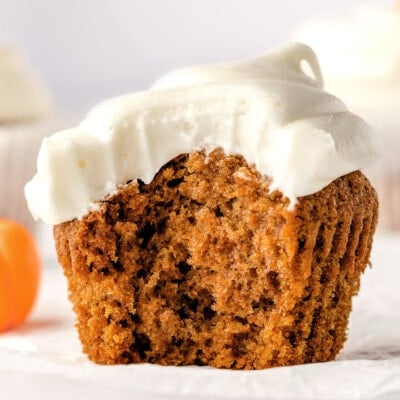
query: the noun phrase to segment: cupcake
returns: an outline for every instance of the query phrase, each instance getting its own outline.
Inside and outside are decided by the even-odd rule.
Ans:
[[[0,216],[18,221],[31,230],[33,229],[33,220],[27,208],[23,193],[23,188],[27,180],[31,177],[35,170],[36,155],[44,135],[54,129],[54,123],[52,119],[52,105],[47,91],[42,82],[32,70],[28,62],[19,50],[15,46],[1,43],[0,48],[0,184],[2,194],[0,198]]]
[[[258,58],[240,62],[188,68],[168,74],[147,91],[111,99],[94,108],[78,127],[60,132],[44,140],[38,158],[38,172],[24,189],[32,215],[53,225],[58,258],[68,280],[70,296],[77,318],[77,325],[84,352],[95,362],[105,364],[150,362],[165,365],[207,365],[220,368],[255,369],[330,360],[334,358],[344,343],[352,296],[358,292],[360,275],[367,265],[377,218],[377,196],[370,183],[359,170],[372,162],[379,152],[373,133],[366,123],[351,113],[340,100],[322,90],[322,80],[316,57],[309,47],[299,44],[288,44]],[[310,75],[303,74],[302,63],[308,63]]]
[[[371,180],[378,192],[380,200],[380,221],[378,227],[385,230],[400,230],[400,210],[399,206],[400,192],[400,119],[398,111],[400,107],[400,5],[397,1],[397,7],[371,6],[356,9],[345,18],[316,19],[298,28],[294,34],[295,38],[312,46],[318,54],[325,77],[327,91],[334,93],[344,100],[351,110],[368,119],[379,135],[385,156],[370,168],[366,170],[366,174]]]

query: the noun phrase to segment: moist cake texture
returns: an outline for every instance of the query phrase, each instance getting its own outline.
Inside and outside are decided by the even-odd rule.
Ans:
[[[247,60],[185,68],[169,73],[154,84],[150,90],[109,99],[95,107],[77,127],[58,132],[43,141],[38,157],[37,172],[24,189],[32,216],[53,225],[59,260],[68,279],[70,295],[77,317],[77,325],[84,352],[95,362],[104,364],[149,362],[165,365],[206,365],[223,368],[252,369],[332,360],[344,343],[352,296],[358,292],[360,275],[367,265],[377,218],[377,194],[360,171],[379,157],[380,149],[372,128],[349,110],[339,99],[323,90],[323,80],[316,56],[310,48],[298,43],[290,43],[261,56]]]
[[[263,176],[240,155],[226,155],[218,148],[209,154],[199,151],[180,155],[164,165],[148,185],[139,180],[128,182],[100,203],[99,210],[90,212],[80,220],[76,219],[56,225],[54,231],[59,260],[68,279],[70,295],[78,320],[77,325],[84,352],[95,362],[105,364],[150,362],[165,365],[208,365],[221,368],[250,369],[332,360],[343,346],[353,296],[358,292],[361,273],[367,265],[377,218],[377,197],[368,180],[358,171],[340,177],[318,192],[298,199],[293,211],[288,210],[289,200],[278,191],[269,192],[270,180]]]

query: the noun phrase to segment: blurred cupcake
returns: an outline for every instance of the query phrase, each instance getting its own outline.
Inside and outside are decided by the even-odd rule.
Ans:
[[[34,222],[27,209],[23,194],[23,186],[35,171],[36,155],[43,137],[52,131],[56,125],[53,107],[49,94],[43,82],[32,69],[24,55],[19,48],[8,43],[0,43],[0,178],[0,186],[1,190],[0,203],[0,217],[12,219],[20,222],[32,231]]]
[[[294,34],[295,39],[307,43],[315,49],[325,74],[325,86],[327,91],[335,93],[338,97],[342,98],[351,110],[365,118],[373,125],[380,136],[384,155],[373,167],[365,171],[378,191],[380,202],[380,216],[379,229],[400,230],[400,62],[400,2],[396,2],[396,7],[390,8],[365,7],[354,10],[348,17],[315,20],[300,27]]]

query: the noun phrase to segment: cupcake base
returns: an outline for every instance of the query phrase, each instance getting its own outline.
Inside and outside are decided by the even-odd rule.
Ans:
[[[358,292],[360,275],[367,265],[377,218],[377,197],[368,180],[358,171],[338,179],[316,194],[300,198],[293,211],[288,211],[288,200],[278,192],[269,193],[269,180],[264,178],[240,156],[227,156],[219,149],[208,155],[198,152],[179,156],[164,166],[151,183],[129,182],[102,203],[99,211],[93,211],[81,220],[75,220],[56,226],[54,232],[59,260],[68,279],[70,295],[78,320],[77,325],[84,352],[95,362],[107,364],[148,362],[166,365],[208,365],[222,368],[253,369],[332,360],[344,344],[352,296]]]
[[[49,118],[38,121],[32,121],[4,124],[0,124],[0,187],[1,191],[0,202],[0,217],[6,218],[20,222],[32,232],[35,227],[35,223],[28,209],[24,195],[24,187],[27,182],[34,175],[36,168],[36,160],[38,151],[43,138],[54,130],[61,123],[55,118]]]

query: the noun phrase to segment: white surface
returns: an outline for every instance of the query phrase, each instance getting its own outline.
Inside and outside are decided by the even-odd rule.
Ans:
[[[74,318],[67,299],[65,280],[60,271],[60,267],[48,263],[45,268],[40,297],[37,308],[29,321],[17,330],[0,335],[0,396],[1,400],[51,399],[68,400],[72,399],[120,400],[137,398],[145,400],[216,399],[279,399],[283,400],[326,399],[350,400],[354,399],[395,400],[400,399],[400,296],[398,288],[400,276],[400,236],[380,236],[376,238],[372,259],[373,268],[364,275],[360,295],[354,300],[354,309],[351,317],[349,338],[337,361],[249,372],[211,369],[207,367],[162,367],[148,364],[119,366],[98,366],[88,361],[80,351],[80,346],[73,324]]]

